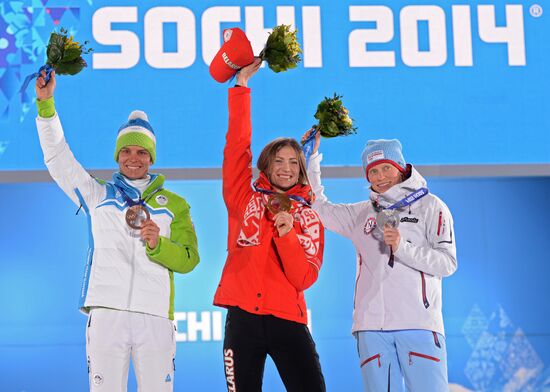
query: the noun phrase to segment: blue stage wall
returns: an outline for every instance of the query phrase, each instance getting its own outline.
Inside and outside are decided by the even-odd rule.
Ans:
[[[548,381],[550,358],[550,314],[548,281],[549,267],[546,248],[550,211],[544,207],[550,188],[550,178],[457,179],[431,178],[430,190],[446,201],[454,215],[459,267],[457,272],[443,282],[444,313],[449,357],[449,381],[470,390],[503,391],[506,384],[510,391],[541,391]],[[87,245],[86,219],[53,183],[42,184],[0,185],[0,203],[4,205],[0,230],[1,263],[0,270],[0,391],[84,391],[87,384],[84,331],[86,318],[77,311],[77,304]],[[191,205],[198,236],[202,261],[192,273],[176,278],[176,310],[180,319],[175,381],[176,391],[222,391],[224,387],[222,340],[224,313],[211,305],[225,258],[227,223],[219,181],[180,181],[168,183],[167,187],[184,195]],[[313,336],[316,341],[329,391],[358,391],[362,388],[354,338],[350,334],[355,272],[355,253],[349,241],[327,232],[324,264],[317,282],[306,294]],[[327,194],[336,202],[359,201],[368,196],[363,179],[325,180]],[[284,391],[273,366],[269,366],[264,383],[266,391]]]
[[[56,102],[66,128],[71,130],[71,146],[86,167],[111,168],[111,155],[96,153],[110,147],[118,129],[132,109],[146,110],[159,138],[158,167],[220,167],[225,127],[226,86],[216,83],[208,74],[208,64],[222,41],[221,29],[236,26],[246,30],[258,55],[269,29],[279,23],[291,23],[298,28],[298,38],[304,50],[303,61],[297,69],[277,74],[265,67],[251,84],[254,94],[255,152],[277,135],[299,136],[315,122],[313,115],[319,100],[336,92],[342,94],[361,135],[333,142],[327,164],[356,164],[365,138],[398,137],[407,148],[407,159],[418,164],[525,163],[550,162],[550,118],[547,114],[550,80],[547,76],[550,53],[550,23],[542,4],[496,0],[484,2],[385,1],[381,2],[310,0],[294,4],[270,0],[260,2],[223,0],[204,2],[173,0],[149,1],[63,0],[0,1],[0,170],[29,170],[42,168],[40,152],[34,132],[34,93],[32,83],[24,97],[17,93],[24,76],[33,72],[45,61],[45,47],[51,30],[66,26],[79,41],[89,40],[94,52],[85,56],[89,67],[74,77],[59,77]]]

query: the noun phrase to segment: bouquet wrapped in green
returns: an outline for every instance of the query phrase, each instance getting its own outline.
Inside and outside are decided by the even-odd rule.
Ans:
[[[47,48],[47,61],[46,63],[52,67],[58,75],[74,75],[80,72],[83,68],[87,66],[86,62],[82,57],[83,54],[87,54],[93,50],[85,47],[88,43],[88,40],[81,44],[73,39],[73,36],[69,36],[67,30],[61,28],[59,33],[53,32],[51,33],[49,42]]]
[[[318,131],[322,137],[330,138],[338,136],[345,136],[356,133],[357,128],[353,126],[353,121],[349,116],[349,112],[344,106],[340,96],[335,93],[332,98],[327,97],[317,106],[317,110],[314,116],[319,122],[311,128],[314,129],[303,143],[302,147],[307,163],[313,151],[315,143],[315,136]]]
[[[272,33],[269,36],[265,47],[260,53],[259,57],[267,62],[270,69],[277,73],[286,71],[292,68],[296,68],[298,63],[301,61],[300,55],[302,51],[296,37],[297,30],[291,31],[290,25],[279,25],[273,29]]]
[[[40,76],[42,71],[45,71],[46,75],[44,79],[47,84],[50,79],[51,72],[55,70],[56,74],[61,75],[75,75],[88,65],[81,55],[90,53],[93,50],[85,47],[89,42],[87,41],[81,44],[73,39],[73,36],[69,36],[67,30],[61,28],[59,33],[53,32],[51,33],[46,52],[47,56],[46,64],[40,67],[38,71],[27,76],[19,92],[24,96],[25,91],[30,81],[35,78]]]

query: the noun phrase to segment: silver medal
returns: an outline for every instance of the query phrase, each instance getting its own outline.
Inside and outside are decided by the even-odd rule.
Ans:
[[[393,228],[397,228],[399,225],[399,215],[397,211],[393,209],[389,210],[385,209],[387,210],[382,210],[377,214],[376,219],[376,227],[379,231],[383,232],[386,224],[391,226]]]

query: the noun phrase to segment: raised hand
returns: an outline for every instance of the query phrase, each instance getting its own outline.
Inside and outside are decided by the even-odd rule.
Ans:
[[[237,74],[237,84],[244,87],[247,87],[248,80],[258,71],[261,65],[262,61],[259,57],[254,58],[254,62],[247,66],[242,68]]]
[[[52,71],[51,73],[49,82],[46,84],[45,80],[46,72],[42,71],[40,76],[36,80],[35,88],[36,92],[37,99],[41,101],[45,100],[53,96],[54,91],[56,86],[56,82],[55,71]]]
[[[313,148],[312,154],[315,154],[318,150],[320,146],[320,141],[321,137],[320,132],[317,131],[315,137],[314,150]],[[315,129],[314,128],[310,128],[309,130],[305,132],[301,139],[301,143],[304,144],[307,139],[311,134],[311,133],[315,131]]]

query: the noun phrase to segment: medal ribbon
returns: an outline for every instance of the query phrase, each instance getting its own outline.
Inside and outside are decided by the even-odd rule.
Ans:
[[[300,196],[295,195],[291,195],[285,194],[288,198],[298,202],[311,208],[311,204],[304,198]],[[270,195],[278,194],[278,192],[276,192],[254,186],[254,189],[259,192],[262,193]]]
[[[314,126],[312,131],[308,137],[304,142],[302,146],[302,150],[304,154],[306,162],[306,169],[308,165],[311,154],[312,155],[315,144],[315,138],[318,131],[316,127]]]
[[[117,189],[119,190],[125,201],[128,205],[130,207],[132,207],[136,205],[140,205],[144,206],[146,201],[150,199],[152,196],[164,188],[160,187],[156,189],[144,199],[140,198],[137,202],[135,201],[127,195],[123,188],[118,185],[114,184]]]
[[[402,208],[412,204],[428,194],[429,190],[426,188],[420,188],[413,193],[405,197],[399,201],[392,205],[386,208],[383,209],[385,210],[392,210]]]
[[[40,76],[42,71],[46,71],[46,75],[44,79],[46,84],[49,82],[51,76],[51,72],[55,69],[51,66],[52,65],[46,64],[39,68],[38,72],[36,72],[27,76],[24,81],[21,87],[20,92],[22,94],[24,94],[31,80]]]

